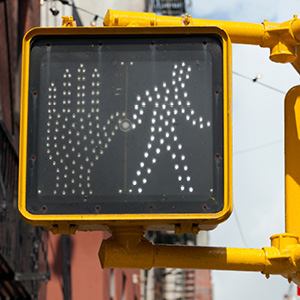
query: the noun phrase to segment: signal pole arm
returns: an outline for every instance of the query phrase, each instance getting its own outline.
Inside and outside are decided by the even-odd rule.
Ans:
[[[279,274],[294,282],[299,285],[300,283],[299,275],[300,267],[300,250],[299,237],[291,234],[279,234],[271,237],[271,247],[265,247],[261,249],[234,248],[220,247],[201,247],[166,245],[154,245],[143,237],[144,231],[142,227],[114,227],[112,230],[112,237],[103,241],[99,253],[99,259],[103,268],[130,268],[151,269],[152,267],[161,268],[174,268],[205,269],[260,272],[269,278],[270,274]]]
[[[300,59],[297,55],[297,51],[300,46],[300,21],[295,14],[293,19],[282,23],[273,23],[266,20],[261,24],[227,21],[197,19],[193,19],[188,15],[181,17],[159,16],[153,13],[143,13],[109,10],[108,11],[103,22],[104,26],[114,26],[151,27],[170,26],[174,27],[181,26],[214,26],[219,27],[226,31],[231,39],[232,43],[258,45],[262,47],[270,48],[270,59],[275,62],[284,63],[291,63],[300,75]]]

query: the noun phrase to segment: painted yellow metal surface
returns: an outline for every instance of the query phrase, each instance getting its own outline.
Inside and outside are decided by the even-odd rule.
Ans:
[[[286,219],[285,218],[286,226],[286,232],[300,236],[300,195],[300,86],[296,86],[287,93],[285,100],[285,197]]]
[[[275,62],[284,63],[291,63],[300,74],[300,61],[297,55],[298,47],[300,43],[300,21],[295,14],[292,20],[281,23],[268,22],[266,19],[262,24],[214,20],[196,19],[192,19],[190,16],[184,17],[159,16],[153,13],[138,13],[112,10],[108,10],[103,23],[106,26],[154,26],[158,27],[163,26],[198,26],[202,27],[211,26],[216,26],[226,31],[231,39],[232,43],[249,44],[270,48],[270,59]],[[188,22],[185,21],[188,17]]]
[[[78,230],[108,230],[112,226],[142,226],[149,229],[170,230],[174,230],[175,224],[181,233],[190,228],[192,232],[196,233],[201,229],[207,230],[215,228],[219,223],[225,221],[229,216],[232,210],[232,123],[231,90],[231,42],[226,33],[221,29],[214,27],[207,27],[203,28],[195,27],[184,27],[172,28],[168,27],[154,28],[124,28],[65,27],[61,28],[37,28],[28,32],[24,38],[23,49],[21,110],[20,133],[20,157],[19,180],[19,210],[23,218],[29,223],[35,225],[41,225],[55,233],[74,233]],[[27,133],[28,129],[27,123],[28,115],[28,96],[30,44],[32,39],[38,36],[46,36],[57,35],[64,36],[81,35],[132,34],[142,35],[147,34],[191,34],[193,33],[218,34],[222,39],[223,43],[224,103],[223,115],[224,119],[224,207],[222,211],[214,214],[185,213],[181,214],[118,214],[69,215],[31,214],[26,208]]]
[[[76,22],[71,15],[69,18],[68,16],[64,16],[63,15],[62,20],[63,18],[62,27],[76,27]]]
[[[120,228],[115,226],[112,230],[112,237],[104,241],[101,246],[99,253],[99,258],[103,268],[132,268],[151,269],[152,267],[163,268],[180,268],[205,269],[260,272],[264,274],[268,277],[272,274],[280,274],[286,277],[290,281],[292,280],[299,284],[300,250],[299,237],[291,234],[279,234],[271,237],[271,247],[265,247],[261,249],[236,248],[220,247],[199,247],[167,245],[154,245],[143,237],[143,228],[135,227]]]

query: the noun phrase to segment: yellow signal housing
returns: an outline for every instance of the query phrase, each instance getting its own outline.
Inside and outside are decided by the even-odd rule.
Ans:
[[[19,193],[19,210],[23,218],[32,225],[40,225],[56,233],[73,233],[77,230],[107,230],[114,226],[141,226],[146,229],[177,229],[177,232],[197,232],[201,229],[212,229],[228,218],[232,210],[232,123],[231,100],[231,42],[225,31],[215,27],[189,27],[141,27],[81,28],[75,27],[53,28],[36,28],[28,32],[23,40]]]

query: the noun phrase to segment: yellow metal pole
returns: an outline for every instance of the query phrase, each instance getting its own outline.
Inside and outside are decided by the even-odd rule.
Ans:
[[[277,235],[272,237],[272,247],[260,249],[234,248],[200,247],[165,245],[154,245],[143,237],[143,228],[135,227],[114,227],[112,237],[102,242],[99,254],[100,261],[103,268],[132,268],[151,269],[151,267],[205,269],[245,271],[259,271],[266,275],[275,274],[280,274],[292,280],[299,280],[298,272],[300,264],[300,251],[299,238],[293,235],[285,234]]]
[[[286,232],[300,236],[300,86],[296,86],[287,93],[285,100],[285,190],[286,223]]]
[[[266,259],[264,250],[260,249],[233,248],[209,247],[174,246],[170,245],[169,246],[163,245],[154,245],[154,261],[153,266],[160,268],[173,267],[178,268],[201,269],[207,269],[222,270],[226,267],[227,270],[256,271],[264,272],[265,264]]]

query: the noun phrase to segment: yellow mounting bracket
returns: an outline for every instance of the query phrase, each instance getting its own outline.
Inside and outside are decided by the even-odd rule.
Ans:
[[[192,18],[190,14],[189,16],[186,12],[186,15],[184,15],[181,17],[182,21],[182,23],[184,26],[193,25]]]
[[[292,20],[279,24],[270,23],[266,19],[263,23],[265,28],[265,32],[270,36],[262,45],[264,47],[269,47],[271,52],[270,59],[275,62],[286,63],[294,62],[297,58],[297,46],[300,44],[293,32],[293,25],[295,22],[296,28],[298,22],[297,15],[294,15],[294,18]]]
[[[77,25],[76,26],[76,22],[73,18],[73,16],[67,17],[69,16],[63,16],[62,19],[63,20],[62,23],[62,27],[76,27]]]
[[[244,22],[221,21],[217,20],[194,19],[190,16],[186,15],[181,17],[159,16],[153,13],[141,13],[120,11],[108,10],[103,22],[104,26],[134,26],[140,26],[149,27],[154,26],[158,27],[175,26],[199,26],[203,27],[210,26],[215,26],[220,28],[227,32],[232,42],[232,43],[249,44],[270,48],[270,59],[275,62],[284,63],[291,63],[300,74],[300,59],[297,54],[297,50],[300,49],[300,21],[295,14],[292,20],[282,23],[273,23],[266,20],[261,24],[248,23]]]

